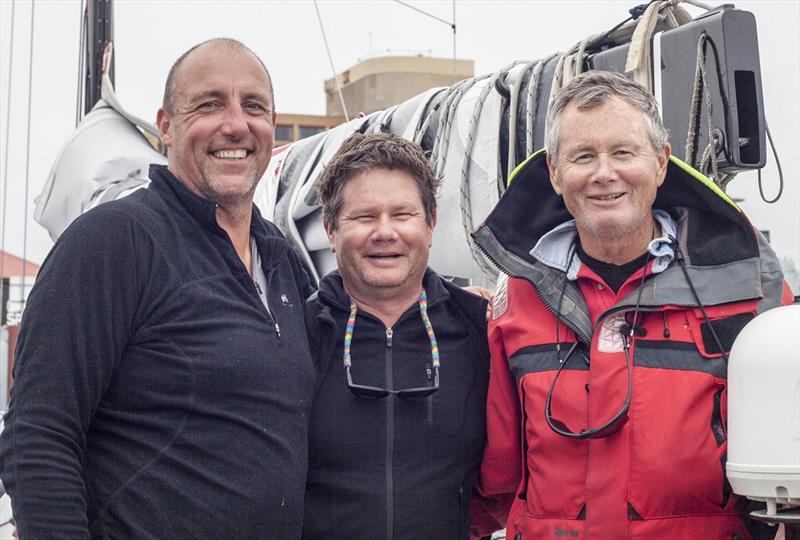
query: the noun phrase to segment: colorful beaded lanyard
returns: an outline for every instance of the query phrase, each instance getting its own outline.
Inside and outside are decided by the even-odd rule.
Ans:
[[[431,346],[432,363],[432,367],[438,368],[440,365],[439,351],[437,341],[427,312],[428,306],[426,291],[423,289],[420,294],[418,302],[421,316],[427,332]],[[351,367],[351,352],[350,352],[357,311],[357,305],[351,298],[351,308],[345,331],[344,342],[343,362],[345,367]]]

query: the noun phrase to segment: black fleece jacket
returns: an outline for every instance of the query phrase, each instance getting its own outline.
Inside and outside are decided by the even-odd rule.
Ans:
[[[187,539],[236,539],[296,538],[300,535],[306,466],[307,419],[315,381],[301,308],[311,290],[305,272],[284,237],[254,209],[250,233],[255,237],[268,283],[269,314],[225,232],[216,224],[215,205],[191,192],[164,167],[152,166],[150,187],[118,201],[106,203],[78,218],[59,239],[44,263],[22,318],[12,398],[0,444],[0,475],[12,498],[13,510],[22,538]]]
[[[306,490],[303,539],[420,539],[441,540],[466,538],[468,509],[485,442],[485,402],[488,380],[488,348],[486,338],[486,301],[446,282],[428,269],[423,284],[429,299],[428,311],[441,354],[440,389],[428,398],[406,401],[392,395],[376,400],[357,397],[348,390],[342,360],[343,338],[351,304],[336,271],[321,280],[319,294],[307,303],[307,318],[312,351],[318,366],[319,380],[311,417],[308,480]],[[432,385],[428,375],[431,364],[431,346],[417,304],[410,307],[392,328],[390,341],[382,321],[360,311],[355,324],[351,350],[353,383],[397,389]]]

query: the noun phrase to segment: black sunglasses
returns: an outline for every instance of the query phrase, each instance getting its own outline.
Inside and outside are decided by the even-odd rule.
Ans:
[[[545,405],[545,418],[550,428],[556,433],[562,436],[575,439],[594,439],[607,437],[619,431],[628,420],[628,412],[630,407],[632,383],[632,370],[629,352],[629,345],[628,336],[623,334],[623,339],[628,381],[626,397],[623,405],[620,409],[609,421],[598,427],[592,428],[586,428],[577,433],[570,430],[565,423],[553,417],[551,410],[551,400],[558,378],[578,348],[578,342],[574,343],[559,367],[547,393]],[[580,355],[586,360],[585,356],[581,350]]]
[[[409,400],[423,398],[430,396],[439,389],[439,366],[433,366],[434,378],[434,382],[433,386],[419,387],[396,390],[392,390],[384,388],[357,384],[353,383],[350,366],[346,366],[347,387],[356,396],[364,398],[376,399],[383,398],[389,395],[396,395],[399,399]]]
[[[351,308],[346,327],[343,346],[343,364],[345,368],[348,388],[353,394],[359,397],[373,399],[383,398],[389,395],[395,395],[404,400],[418,399],[430,396],[439,389],[439,351],[436,339],[427,311],[428,304],[426,292],[423,288],[419,297],[419,306],[420,314],[431,344],[432,366],[434,377],[434,382],[433,386],[418,387],[396,390],[372,386],[356,384],[352,381],[351,366],[351,357],[350,352],[357,311],[357,304],[351,298]],[[426,368],[428,382],[431,377],[431,368]]]

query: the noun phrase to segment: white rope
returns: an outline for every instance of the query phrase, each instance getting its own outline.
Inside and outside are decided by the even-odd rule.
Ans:
[[[526,135],[526,155],[532,155],[535,150],[534,145],[535,128],[536,122],[538,95],[538,91],[539,79],[544,66],[554,58],[556,57],[556,53],[542,60],[537,64],[531,77],[528,87],[526,107],[527,112]]]
[[[652,93],[651,61],[651,39],[658,21],[660,3],[654,2],[648,6],[644,13],[639,19],[630,42],[625,68],[625,73]]]
[[[439,108],[441,101],[438,97],[442,92],[447,92],[450,88],[441,88],[428,98],[424,106],[425,108],[419,116],[414,127],[412,138],[413,142],[420,145],[430,123],[431,119]],[[435,104],[432,103],[436,100]]]
[[[699,171],[708,176],[708,168],[711,164],[711,179],[719,185],[720,181],[718,173],[716,156],[717,152],[717,140],[714,134],[713,121],[713,105],[710,92],[707,90],[708,84],[705,70],[707,35],[704,31],[698,38],[696,57],[696,62],[690,113],[690,119],[685,148],[685,156],[690,165],[693,165],[700,128],[700,116],[702,112],[702,102],[705,101],[705,108],[708,133],[708,143],[701,156],[698,166]]]
[[[6,129],[3,172],[2,219],[2,231],[0,234],[0,281],[2,281],[2,271],[4,268],[7,213],[7,201],[9,150],[10,131],[11,109],[10,109],[13,84],[13,54],[15,19],[15,5],[16,1],[12,0],[11,9],[10,34],[9,56],[7,100],[6,113]],[[6,300],[3,296],[3,288],[0,286],[0,306],[5,305]]]
[[[496,82],[520,62],[515,61],[508,65],[500,71],[492,75],[487,84],[483,87],[474,107],[468,130],[461,170],[460,189],[460,203],[462,218],[462,226],[470,251],[471,257],[481,271],[492,280],[496,280],[498,271],[493,265],[489,263],[480,251],[472,238],[471,233],[474,229],[472,215],[469,176],[469,171],[471,163],[471,155],[474,145],[480,117],[486,98],[491,90],[495,89]]]
[[[487,77],[483,76],[482,77],[466,79],[455,86],[447,97],[445,104],[444,109],[440,111],[439,124],[431,156],[432,160],[434,173],[436,177],[441,177],[443,173],[449,147],[450,134],[452,129],[452,124],[456,109],[463,95],[478,81]]]
[[[513,82],[509,89],[510,93],[508,132],[509,133],[508,140],[507,164],[506,179],[516,166],[516,159],[517,139],[516,135],[518,114],[517,113],[520,90],[524,79],[528,72],[535,68],[537,61],[527,62]]]
[[[336,88],[342,109],[346,122],[350,120],[343,96],[340,85],[338,75],[336,71],[327,39],[321,15],[318,6],[317,0],[313,1],[316,12],[324,43]]]

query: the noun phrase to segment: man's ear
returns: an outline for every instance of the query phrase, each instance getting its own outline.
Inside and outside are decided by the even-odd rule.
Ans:
[[[556,194],[560,196],[562,193],[559,182],[557,173],[557,169],[556,164],[549,154],[546,157],[548,169],[550,174],[550,181],[553,188]]]
[[[159,130],[161,140],[165,147],[171,147],[171,134],[170,136],[171,119],[168,113],[163,108],[159,108],[157,115],[156,124]]]
[[[335,229],[329,222],[324,220],[323,225],[324,228],[329,241],[329,245],[331,253],[336,253],[335,242]]]
[[[671,152],[671,147],[669,143],[667,143],[662,151],[658,153],[657,158],[659,167],[659,171],[657,181],[657,186],[661,186],[665,179],[668,164],[669,164]]]
[[[437,213],[435,209],[434,209],[431,215],[431,217],[429,227],[429,243],[428,241],[429,246],[427,247],[431,248],[432,246],[432,239],[433,231],[435,228],[437,221]]]

